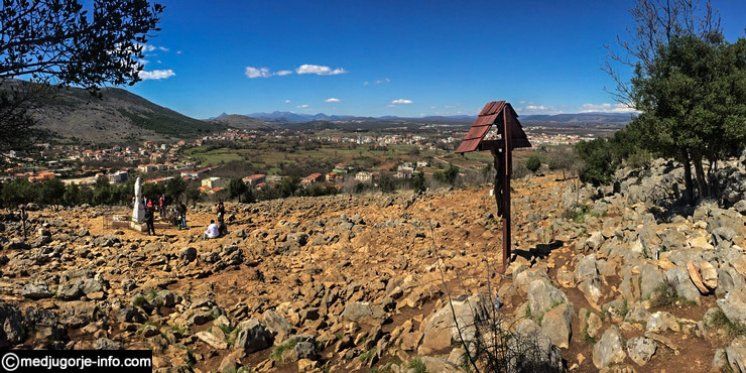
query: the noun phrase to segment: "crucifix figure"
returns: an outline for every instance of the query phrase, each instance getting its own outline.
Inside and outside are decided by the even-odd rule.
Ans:
[[[493,101],[486,104],[457,149],[457,153],[463,153],[481,150],[489,150],[493,156],[493,164],[496,171],[493,190],[496,203],[497,217],[501,219],[502,225],[502,270],[504,273],[510,259],[511,249],[511,227],[510,180],[512,172],[512,150],[516,148],[527,147],[531,145],[517,118],[517,115],[510,104],[503,101]],[[494,124],[500,137],[496,140],[486,140],[485,137]]]

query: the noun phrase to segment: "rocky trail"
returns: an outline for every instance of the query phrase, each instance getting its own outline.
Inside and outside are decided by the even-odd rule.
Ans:
[[[475,338],[475,317],[486,300],[479,296],[489,285],[512,334],[534,339],[540,355],[556,366],[575,371],[702,371],[728,369],[746,372],[746,256],[744,252],[746,202],[736,202],[726,209],[707,201],[686,214],[661,216],[656,199],[672,196],[660,188],[681,182],[675,166],[658,161],[649,175],[624,175],[624,182],[615,189],[579,187],[576,180],[557,180],[557,175],[526,178],[513,182],[515,258],[504,276],[493,273],[499,265],[499,224],[492,215],[494,200],[488,194],[489,187],[433,191],[418,196],[410,193],[300,198],[228,206],[231,233],[219,239],[205,240],[200,236],[213,214],[207,205],[189,211],[190,230],[163,230],[155,237],[105,227],[108,215],[129,213],[125,208],[42,209],[30,212],[31,234],[26,243],[20,242],[18,222],[9,210],[2,217],[0,304],[0,348],[152,348],[155,368],[160,371],[450,371],[464,370],[465,364],[460,338]],[[450,298],[461,330],[455,328]]]

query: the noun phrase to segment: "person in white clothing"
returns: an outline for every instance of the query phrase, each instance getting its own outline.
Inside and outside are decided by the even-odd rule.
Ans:
[[[210,220],[210,224],[204,234],[204,238],[211,239],[219,237],[220,234],[218,225],[216,224],[214,220]]]

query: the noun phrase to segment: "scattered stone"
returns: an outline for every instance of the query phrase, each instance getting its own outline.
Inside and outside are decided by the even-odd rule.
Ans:
[[[733,372],[746,372],[746,337],[741,336],[734,339],[731,343],[725,350],[726,355],[728,363]]]
[[[593,346],[593,362],[597,369],[602,369],[611,365],[621,363],[627,358],[623,348],[621,336],[617,327],[612,325],[604,332],[600,340]]]
[[[655,353],[657,348],[656,342],[651,339],[643,337],[636,337],[627,341],[627,352],[631,360],[643,367],[652,357]]]
[[[196,249],[192,247],[189,247],[181,252],[179,256],[180,260],[185,263],[189,263],[197,259],[198,254]]]
[[[555,345],[561,348],[568,348],[569,346],[572,329],[573,307],[568,303],[563,303],[544,313],[541,323],[541,330],[551,341]]]
[[[734,289],[727,293],[724,298],[718,299],[716,303],[728,319],[730,321],[739,325],[746,325],[746,296],[744,293],[744,289]]]
[[[249,354],[256,351],[262,350],[271,346],[273,342],[273,335],[257,320],[252,318],[238,324],[237,328],[238,332],[234,344],[234,349],[242,349],[245,353]]]

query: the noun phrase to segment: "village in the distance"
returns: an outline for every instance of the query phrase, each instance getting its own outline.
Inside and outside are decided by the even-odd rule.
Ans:
[[[67,185],[94,186],[100,178],[113,185],[124,184],[141,175],[145,184],[164,184],[177,177],[196,186],[205,199],[225,199],[229,181],[237,178],[258,192],[265,188],[275,186],[284,179],[296,179],[301,187],[324,184],[340,191],[351,185],[372,186],[383,176],[406,182],[418,171],[430,176],[452,164],[474,169],[482,159],[456,156],[453,152],[469,123],[462,119],[461,123],[426,123],[413,127],[395,123],[389,126],[372,130],[355,129],[360,123],[349,123],[350,130],[306,130],[296,124],[294,129],[251,129],[231,128],[194,139],[149,140],[111,145],[101,144],[80,145],[62,141],[38,144],[30,151],[21,153],[14,151],[4,153],[4,168],[0,180],[25,179],[33,183],[56,179]],[[526,130],[532,143],[539,147],[569,146],[578,142],[608,136],[626,122],[616,123],[530,123]],[[250,153],[230,152],[236,147],[255,151]],[[289,168],[279,167],[281,163],[294,165]],[[279,153],[293,153],[291,158]],[[287,149],[286,144],[292,144],[294,149]]]

